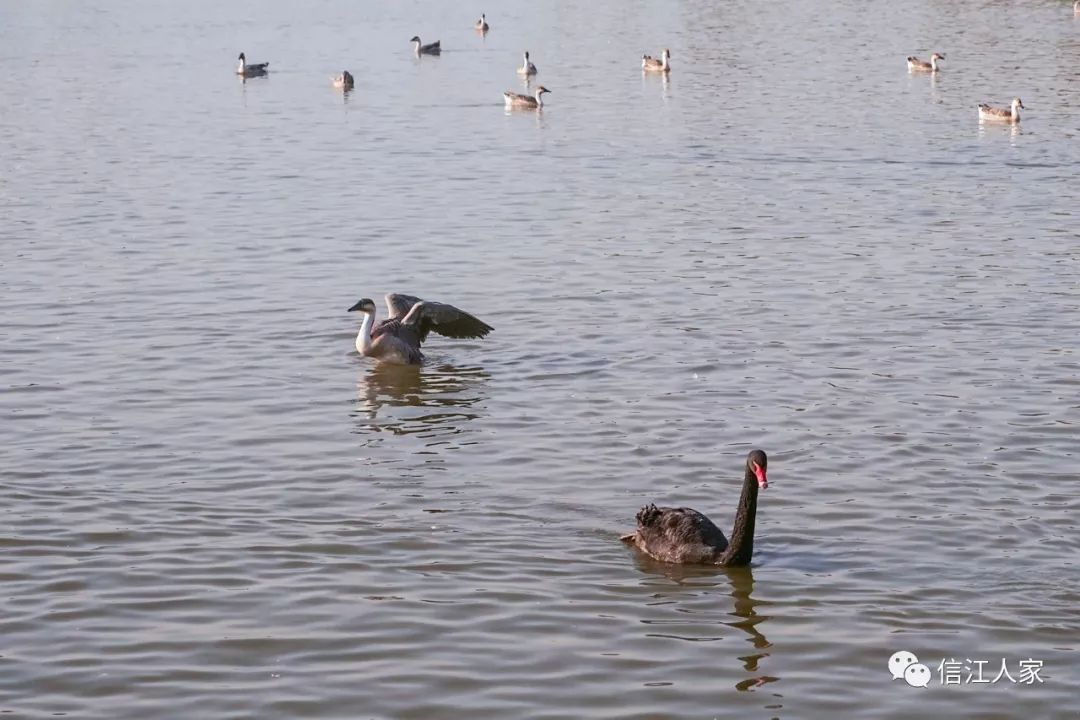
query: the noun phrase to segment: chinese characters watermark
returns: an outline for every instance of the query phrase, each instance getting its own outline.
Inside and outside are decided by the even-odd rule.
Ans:
[[[1002,658],[999,665],[993,665],[987,660],[966,658],[962,660],[951,657],[943,660],[937,665],[936,674],[940,685],[993,684],[1006,681],[1015,684],[1031,685],[1045,682],[1039,674],[1043,667],[1043,661],[1030,658],[1018,662],[1014,675],[1010,673],[1008,659]],[[892,654],[888,661],[888,667],[893,679],[902,679],[912,687],[928,687],[934,674],[928,665],[919,662],[915,654],[908,651],[899,651]],[[987,666],[997,667],[996,673]]]

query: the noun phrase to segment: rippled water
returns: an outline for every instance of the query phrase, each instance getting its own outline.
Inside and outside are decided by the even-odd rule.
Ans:
[[[0,712],[17,717],[709,718],[714,717],[1080,717],[1077,447],[1080,418],[1080,192],[1080,24],[1066,1],[584,2],[468,7],[447,3],[0,2],[0,233],[0,488],[5,513],[0,536]],[[745,452],[756,445],[770,452],[770,487],[761,497],[754,567],[730,571],[662,566],[637,556],[617,541],[646,501],[697,506],[729,529]],[[395,290],[458,304],[497,328],[482,342],[432,338],[423,370],[375,368],[353,352],[353,301]],[[1042,684],[939,685],[939,660],[1043,661]],[[513,72],[528,48],[551,94],[544,113],[504,113],[500,92],[524,87]],[[899,649],[914,651],[936,674],[926,690],[891,681],[885,661]],[[1019,95],[1028,109],[1020,128],[978,126],[974,105]],[[241,83],[232,73],[237,52],[271,63],[271,77]],[[639,56],[672,48],[671,80],[640,76]],[[908,76],[904,57],[946,53],[940,77]],[[407,40],[415,33],[446,48],[440,58],[413,58]],[[358,79],[345,99],[328,82],[344,66]],[[470,29],[482,9],[493,26],[485,38]]]

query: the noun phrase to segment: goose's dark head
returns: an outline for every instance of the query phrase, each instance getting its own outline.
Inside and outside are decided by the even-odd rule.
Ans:
[[[410,42],[417,43],[421,42],[419,37],[417,36],[413,36],[410,41]]]
[[[247,60],[246,59],[245,53],[241,52],[238,57],[238,60],[243,61]]]
[[[539,94],[550,93],[551,91],[545,87],[541,86],[537,88],[537,94]]]
[[[357,311],[367,313],[374,313],[376,309],[374,301],[369,298],[363,298],[347,310],[351,312]]]
[[[764,489],[768,488],[767,471],[768,460],[765,452],[759,449],[754,449],[748,455],[746,464],[748,475],[752,474],[756,477],[759,488]]]

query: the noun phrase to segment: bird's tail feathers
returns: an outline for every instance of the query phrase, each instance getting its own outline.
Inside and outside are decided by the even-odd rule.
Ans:
[[[661,514],[661,512],[655,504],[650,503],[649,505],[642,507],[636,515],[636,519],[640,527],[646,527],[652,524]]]

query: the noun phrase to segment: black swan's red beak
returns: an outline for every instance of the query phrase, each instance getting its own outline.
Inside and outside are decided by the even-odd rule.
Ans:
[[[765,469],[755,463],[752,465],[752,469],[756,477],[760,488],[765,490],[768,486],[768,482]]]

